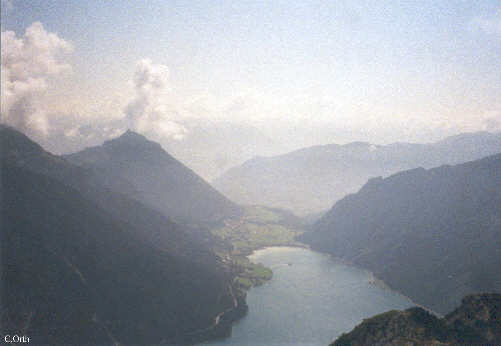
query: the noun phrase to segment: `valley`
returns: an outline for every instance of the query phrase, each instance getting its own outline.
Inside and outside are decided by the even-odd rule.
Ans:
[[[0,337],[6,344],[117,346],[221,346],[440,346],[501,345],[501,4],[500,0],[446,1],[289,0],[285,1],[130,1],[1,0],[0,221]]]
[[[304,232],[305,222],[287,211],[259,206],[244,206],[243,215],[237,219],[227,219],[221,226],[210,231],[214,236],[219,238],[228,246],[215,252],[231,267],[234,272],[238,273],[234,280],[237,289],[245,291],[254,286],[258,286],[271,279],[273,274],[272,270],[259,263],[254,263],[247,257],[257,250],[274,246],[287,246],[304,247],[305,245],[294,239]]]
[[[305,223],[301,219],[286,211],[259,206],[245,206],[243,214],[239,219],[229,219],[225,220],[222,226],[211,230],[212,234],[232,244],[231,254],[235,256],[246,256],[258,249],[271,246],[305,246],[294,239],[304,232]]]
[[[130,131],[105,145],[66,157],[52,155],[18,131],[2,125],[2,197],[15,202],[3,204],[5,228],[2,232],[2,252],[9,264],[3,268],[3,298],[7,303],[5,325],[11,330],[26,330],[39,342],[58,338],[69,342],[85,340],[91,344],[99,339],[117,342],[128,338],[138,343],[198,343],[203,342],[253,344],[255,328],[268,329],[262,342],[288,343],[297,340],[326,344],[362,322],[363,318],[392,309],[405,309],[416,303],[445,315],[457,307],[464,296],[485,291],[499,291],[500,231],[500,154],[453,166],[403,171],[385,178],[371,178],[357,193],[346,196],[312,223],[286,210],[263,206],[234,204],[151,141]],[[379,329],[398,323],[414,323],[415,312],[377,316]],[[363,322],[352,338],[371,337]],[[280,321],[272,307],[281,305],[288,317]],[[185,193],[179,182],[184,180],[196,185]],[[36,307],[44,301],[55,320]],[[462,331],[453,332],[452,341],[463,337]],[[65,327],[65,332],[51,332],[56,325]],[[69,311],[64,302],[78,300]],[[491,329],[496,330],[499,321],[493,318]],[[171,208],[173,198],[184,201]],[[153,300],[144,303],[145,291]],[[205,201],[192,206],[193,198]],[[60,320],[59,314],[66,314],[70,319]],[[129,304],[118,307],[125,297]],[[191,220],[190,213],[197,213],[198,217]],[[294,320],[296,315],[304,315],[304,319]],[[150,319],[160,323],[149,326]],[[283,295],[289,300],[280,304]],[[16,278],[18,271],[26,274]]]

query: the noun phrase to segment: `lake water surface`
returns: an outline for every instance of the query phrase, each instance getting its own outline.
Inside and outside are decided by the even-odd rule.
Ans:
[[[377,286],[370,282],[368,271],[344,264],[324,254],[301,248],[283,247],[272,247],[254,252],[250,257],[253,262],[262,263],[273,270],[273,278],[262,286],[253,288],[248,292],[247,301],[249,308],[248,315],[233,325],[232,337],[208,343],[210,345],[326,345],[344,332],[348,332],[365,318],[393,309],[404,309],[413,305],[408,298],[390,290]]]

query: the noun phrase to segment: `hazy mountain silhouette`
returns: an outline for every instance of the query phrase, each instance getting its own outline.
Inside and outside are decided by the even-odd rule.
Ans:
[[[195,121],[182,122],[189,132],[182,141],[171,138],[161,138],[168,152],[193,170],[207,181],[211,181],[229,168],[240,164],[253,157],[258,153],[266,153],[267,156],[285,152],[276,138],[269,137],[253,126],[223,121],[214,122],[209,119],[202,118]]]
[[[335,341],[331,346],[362,345],[417,345],[497,345],[501,343],[501,294],[479,294],[465,297],[459,307],[441,319],[417,307],[408,309],[404,311],[391,311],[366,319],[351,332],[344,334]]]
[[[230,326],[220,323],[217,328],[211,329],[218,314],[235,306],[232,288],[232,275],[216,256],[190,231],[172,222],[160,213],[122,195],[115,193],[95,184],[94,172],[73,165],[49,153],[20,133],[8,127],[0,126],[1,197],[2,225],[1,230],[2,298],[2,331],[10,334],[29,335],[33,344],[110,344],[117,342],[128,344],[143,344],[192,341],[214,334],[228,332]],[[209,333],[199,331],[209,327]]]
[[[450,137],[442,141],[430,144],[397,143],[386,145],[374,145],[364,142],[356,142],[344,145],[333,144],[306,148],[282,155],[270,157],[257,157],[229,170],[213,182],[215,187],[235,202],[243,204],[258,204],[289,209],[301,215],[322,211],[331,207],[333,203],[348,194],[355,192],[370,178],[376,176],[386,176],[404,170],[419,167],[430,168],[445,164],[457,164],[501,152],[501,133],[495,134],[479,132]]]
[[[92,170],[101,180],[101,184],[114,190],[123,193],[152,207],[179,222],[188,224],[207,223],[215,223],[225,218],[237,215],[241,212],[240,207],[230,201],[187,167],[163,150],[159,144],[148,140],[143,136],[131,131],[127,131],[122,136],[106,142],[100,146],[88,148],[80,152],[65,156],[70,162]],[[128,185],[123,182],[129,182],[130,188],[122,189]]]
[[[392,287],[404,293],[418,303],[442,313],[448,312],[459,303],[460,299],[467,294],[478,292],[501,292],[501,199],[501,153],[483,159],[454,166],[443,166],[428,170],[422,168],[401,172],[385,179],[375,178],[368,181],[358,193],[349,195],[336,203],[313,227],[313,231],[303,235],[302,240],[310,244],[313,249],[325,251],[368,269]]]

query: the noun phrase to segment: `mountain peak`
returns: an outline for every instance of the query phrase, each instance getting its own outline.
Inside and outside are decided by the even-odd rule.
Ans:
[[[195,173],[172,156],[157,143],[149,140],[142,135],[129,130],[118,137],[107,141],[102,145],[86,149],[80,152],[67,156],[70,162],[92,168],[100,172],[103,185],[108,188],[114,189],[118,186],[114,183],[120,179],[127,181],[133,187],[131,197],[161,212],[166,216],[182,223],[197,224],[197,223],[216,222],[230,216],[239,215],[240,208],[217,191]],[[121,188],[116,191],[122,193]]]
[[[104,143],[104,146],[116,148],[129,148],[131,147],[145,149],[161,149],[161,145],[158,143],[149,140],[144,136],[129,129],[120,136],[113,139],[109,140]]]
[[[127,140],[132,141],[130,140],[144,141],[148,141],[148,139],[143,135],[129,129],[127,129],[123,134],[118,137],[117,137],[113,140]]]

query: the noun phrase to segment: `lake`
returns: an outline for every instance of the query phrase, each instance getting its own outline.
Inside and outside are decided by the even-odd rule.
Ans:
[[[254,252],[249,258],[254,262],[261,263],[273,270],[273,278],[262,286],[252,288],[248,293],[247,300],[249,311],[245,317],[233,325],[232,336],[226,339],[204,343],[208,345],[327,345],[344,332],[348,332],[365,318],[393,309],[404,309],[414,305],[408,298],[395,292],[372,283],[368,272],[356,267],[345,264],[327,255],[303,248],[285,247],[271,247]]]

